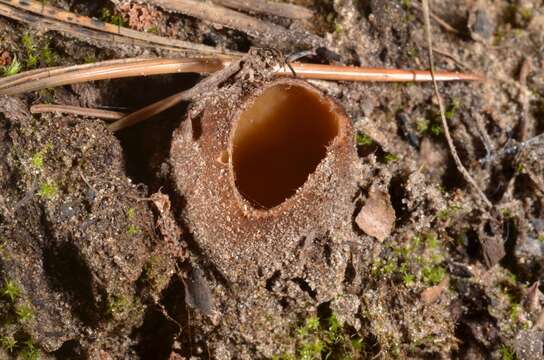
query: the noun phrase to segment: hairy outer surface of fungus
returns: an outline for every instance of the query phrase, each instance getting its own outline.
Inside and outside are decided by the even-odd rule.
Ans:
[[[306,82],[295,79],[282,79],[244,88],[232,86],[205,100],[203,112],[197,117],[185,120],[174,134],[171,150],[173,177],[179,194],[183,199],[183,219],[203,253],[231,283],[251,284],[253,279],[268,278],[281,269],[282,276],[302,279],[307,283],[314,298],[318,300],[333,296],[341,284],[345,268],[346,239],[333,238],[328,234],[351,226],[351,198],[355,192],[354,167],[357,161],[351,122],[337,103]],[[311,253],[316,239],[324,239],[325,246],[319,249],[321,262],[303,254]]]

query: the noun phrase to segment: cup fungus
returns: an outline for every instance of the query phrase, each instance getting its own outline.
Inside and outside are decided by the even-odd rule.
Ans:
[[[356,157],[352,125],[340,105],[305,81],[285,78],[246,88],[233,86],[205,100],[204,109],[198,117],[184,121],[174,134],[171,150],[172,175],[179,194],[184,200],[183,219],[197,244],[215,265],[233,281],[252,269],[273,269],[293,257],[299,240],[310,235],[320,236],[339,226],[339,222],[350,223],[350,198],[356,189],[353,176]]]

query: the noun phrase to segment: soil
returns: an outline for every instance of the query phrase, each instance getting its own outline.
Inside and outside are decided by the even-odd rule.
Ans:
[[[447,144],[431,84],[390,84],[312,81],[313,85],[332,97],[346,109],[356,131],[358,158],[352,169],[356,185],[335,215],[339,220],[314,225],[319,231],[305,233],[301,251],[284,258],[235,259],[228,250],[210,257],[211,235],[203,241],[192,231],[184,209],[189,209],[172,176],[171,138],[185,121],[189,104],[181,104],[137,126],[112,134],[101,120],[65,115],[31,115],[29,105],[45,102],[112,109],[129,112],[196,84],[198,75],[173,75],[101,81],[43,90],[14,97],[0,96],[0,359],[315,359],[368,358],[541,359],[544,355],[544,287],[540,283],[544,275],[544,142],[529,139],[544,133],[544,4],[541,0],[455,1],[431,1],[432,12],[455,29],[455,33],[432,21],[436,68],[485,74],[486,82],[439,84],[451,135],[463,163],[494,207],[489,209],[456,167]],[[422,12],[417,1],[353,0],[296,0],[316,12],[312,20],[287,20],[272,16],[254,15],[290,29],[320,36],[325,46],[303,61],[396,68],[429,68]],[[85,15],[119,21],[134,29],[244,52],[255,46],[269,46],[286,55],[306,48],[296,38],[278,41],[266,36],[267,41],[139,2],[59,0],[48,3]],[[23,69],[81,63],[133,56],[181,56],[167,51],[85,42],[51,31],[37,30],[0,16],[0,65],[7,66],[16,59]],[[254,262],[262,270],[247,271],[246,262]],[[206,101],[201,98],[192,105],[197,111]],[[321,219],[328,209],[315,209]],[[239,79],[224,87],[243,85]]]

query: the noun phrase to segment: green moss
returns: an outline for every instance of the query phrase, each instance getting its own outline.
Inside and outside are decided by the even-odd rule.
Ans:
[[[35,168],[40,170],[43,169],[44,163],[44,159],[48,151],[51,149],[52,145],[48,144],[43,148],[32,156],[31,161],[32,164]]]
[[[34,317],[34,313],[32,308],[28,305],[24,304],[16,307],[16,311],[15,311],[19,321],[23,323],[31,321]]]
[[[364,348],[364,343],[361,337],[347,334],[344,326],[333,313],[327,318],[320,318],[316,316],[309,317],[300,328],[296,329],[297,345],[295,354],[288,354],[276,355],[273,359],[298,359],[302,360],[333,359],[350,359],[360,354]]]
[[[130,207],[132,208],[127,209],[127,218],[130,219],[134,218],[136,209],[134,208]]]
[[[36,48],[36,46],[32,37],[30,34],[31,33],[24,33],[21,38],[21,42],[27,52],[33,52]]]
[[[424,239],[425,237],[425,243],[426,247],[430,249],[434,249],[438,248],[439,244],[438,239],[435,233],[430,232],[430,233],[425,234]]]
[[[0,337],[0,347],[4,349],[6,351],[12,353],[16,346],[17,346],[17,342],[13,336],[9,335],[5,335],[5,336]]]
[[[36,44],[34,37],[29,33],[24,33],[21,38],[21,43],[22,43],[26,53],[25,63],[27,68],[31,69],[36,67],[40,62],[46,66],[51,66],[55,64],[58,60],[58,56],[50,46],[49,41],[47,38],[41,41],[42,44],[41,49]]]
[[[115,318],[123,315],[127,313],[133,308],[133,304],[128,297],[121,295],[114,295],[109,302],[107,308],[107,314]]]
[[[38,63],[39,58],[38,57],[36,53],[36,46],[33,37],[29,34],[31,33],[24,33],[21,38],[21,42],[26,51],[26,56],[25,63],[27,68],[35,68]]]
[[[57,61],[58,57],[56,53],[51,49],[49,43],[47,42],[41,50],[41,59],[45,65],[50,66],[54,65]]]
[[[22,70],[22,67],[20,63],[17,59],[18,58],[14,57],[10,65],[7,66],[2,68],[2,76],[10,76],[14,75],[18,73]]]
[[[50,200],[54,199],[58,194],[58,188],[54,182],[50,181],[43,183],[40,187],[38,193],[39,196],[45,199]]]
[[[440,136],[444,131],[442,125],[439,123],[432,123],[430,127],[430,132],[435,136]]]
[[[386,163],[390,163],[398,161],[400,158],[396,155],[391,153],[387,153],[384,157],[385,164]]]
[[[416,131],[421,134],[423,134],[427,132],[429,128],[430,123],[429,120],[421,117],[416,120]]]
[[[21,359],[26,360],[39,360],[40,358],[40,352],[36,347],[31,339],[29,339],[24,343],[24,347],[19,354]]]
[[[444,268],[440,266],[435,266],[433,267],[424,267],[422,270],[423,280],[429,285],[437,285],[444,277],[446,273],[446,272]]]
[[[131,224],[128,228],[127,231],[127,235],[131,237],[140,234],[141,231],[139,227]]]
[[[516,303],[512,303],[510,307],[509,314],[510,318],[512,321],[516,321],[518,318],[521,311],[521,307],[520,304]]]
[[[452,120],[454,116],[455,116],[461,105],[461,103],[460,99],[456,98],[455,97],[452,101],[452,102],[448,107],[445,112],[445,116],[447,120]]]
[[[2,289],[1,289],[0,293],[3,297],[7,298],[12,302],[13,302],[20,296],[21,292],[21,288],[13,281],[9,280],[7,281],[6,281]]]
[[[437,218],[442,221],[444,221],[459,213],[459,211],[463,209],[462,205],[455,203],[451,204],[446,208],[441,210],[437,213]]]
[[[357,145],[361,146],[365,146],[372,145],[374,141],[372,141],[374,140],[367,135],[362,133],[357,133],[356,138]]]
[[[514,360],[518,359],[514,351],[508,345],[502,344],[499,349],[500,357],[501,355],[501,360]]]
[[[403,277],[403,282],[405,285],[405,286],[409,287],[413,285],[416,279],[415,275],[411,274],[404,274]]]
[[[113,24],[118,26],[125,27],[128,25],[121,15],[116,14],[110,10],[111,9],[103,7],[100,11],[100,20],[104,21],[105,22]]]

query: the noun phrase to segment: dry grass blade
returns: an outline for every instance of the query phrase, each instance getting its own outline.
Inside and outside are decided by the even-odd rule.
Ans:
[[[452,156],[456,164],[457,169],[474,188],[482,200],[490,210],[494,207],[487,197],[479,187],[476,182],[462,163],[456,149],[450,134],[449,128],[446,117],[444,105],[440,94],[434,72],[434,63],[432,51],[432,39],[429,12],[429,7],[428,0],[422,0],[424,20],[429,52],[429,56],[430,70],[432,78],[434,90],[438,103],[445,136]]]
[[[444,20],[436,15],[429,11],[429,17],[445,30],[452,33],[458,34],[461,32],[460,31],[456,29]],[[417,2],[413,2],[412,4],[414,8],[424,13],[425,9],[424,11],[425,4],[421,5]]]
[[[31,106],[30,111],[32,114],[38,113],[50,113],[50,112],[71,114],[88,117],[98,118],[112,121],[117,120],[125,116],[126,114],[119,112],[99,109],[79,107],[75,106],[64,105],[42,104],[38,104]]]
[[[307,8],[297,5],[286,3],[272,2],[264,0],[213,0],[213,2],[233,9],[282,17],[294,19],[308,19],[313,16],[313,12]]]
[[[211,58],[186,58],[184,59],[132,59],[132,61],[125,60],[73,66],[66,68],[61,68],[50,71],[32,74],[25,78],[20,77],[16,84],[12,86],[0,87],[0,95],[10,95],[52,87],[91,81],[127,77],[144,76],[171,73],[210,73],[222,69],[228,62],[222,60]],[[35,75],[38,79],[31,79]],[[27,80],[22,83],[22,79]]]
[[[119,26],[103,22],[47,5],[42,2],[31,0],[22,1],[14,0],[0,0],[0,3],[6,4],[13,8],[24,10],[39,15],[43,18],[48,18],[58,22],[70,24],[98,31],[115,35],[117,37],[124,37],[138,41],[138,43],[158,45],[181,49],[185,51],[196,52],[206,54],[213,54],[222,55],[225,51],[208,46],[175,39],[171,39],[148,33],[137,31]],[[25,15],[19,15],[18,20],[24,21]],[[38,23],[42,20],[37,19]]]
[[[323,45],[324,40],[315,35],[293,31],[272,23],[258,19],[212,3],[193,0],[149,0],[149,2],[157,5],[164,9],[177,12],[213,23],[244,32],[262,41],[271,45],[275,45],[280,44],[291,39],[296,39],[298,44],[317,46]]]

